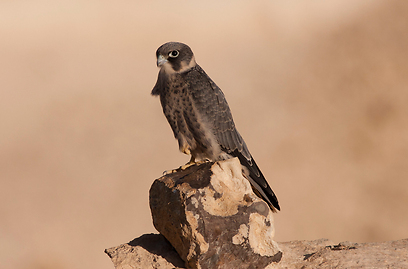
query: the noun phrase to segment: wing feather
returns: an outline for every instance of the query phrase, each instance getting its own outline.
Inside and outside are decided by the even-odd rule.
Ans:
[[[197,65],[185,75],[192,77],[186,79],[190,83],[189,88],[192,92],[192,96],[200,113],[205,116],[207,120],[212,126],[212,131],[216,138],[222,150],[234,157],[238,157],[242,165],[248,169],[248,178],[255,192],[267,202],[273,211],[280,210],[279,204],[277,198],[264,177],[251,155],[244,140],[236,129],[230,109],[222,91],[201,68]]]

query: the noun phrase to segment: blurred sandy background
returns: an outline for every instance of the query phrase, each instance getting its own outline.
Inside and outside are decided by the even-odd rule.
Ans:
[[[279,199],[282,209],[275,217],[277,241],[328,238],[336,242],[349,240],[359,242],[392,240],[408,238],[408,1],[314,1],[308,4],[304,1],[159,1],[0,1],[0,253],[1,268],[63,269],[68,268],[114,268],[103,249],[127,242],[145,233],[154,232],[148,206],[149,185],[165,171],[183,164],[190,159],[181,153],[161,110],[159,99],[149,95],[156,81],[158,70],[155,64],[155,49],[166,41],[183,41],[191,46],[198,62],[223,90],[229,102],[238,128]]]

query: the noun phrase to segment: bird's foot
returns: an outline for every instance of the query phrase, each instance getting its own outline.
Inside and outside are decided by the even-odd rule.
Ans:
[[[203,159],[205,160],[195,161],[190,161],[184,165],[179,167],[179,170],[184,170],[190,167],[191,166],[196,165],[200,165],[204,163],[209,162],[209,160],[207,159]]]
[[[179,167],[178,170],[184,170],[198,163],[194,162],[189,162],[187,163],[186,164]]]
[[[166,175],[185,170],[190,167],[194,165],[200,165],[207,162],[210,162],[210,160],[206,159],[198,161],[190,161],[184,165],[183,165],[176,169],[168,170],[163,172],[163,175]]]
[[[167,175],[178,172],[182,171],[188,168],[188,167],[198,164],[195,162],[189,162],[184,165],[183,165],[176,169],[168,170],[163,172],[163,175]]]
[[[163,175],[168,175],[176,172],[180,170],[178,169],[174,169],[170,170],[167,170],[163,172]]]

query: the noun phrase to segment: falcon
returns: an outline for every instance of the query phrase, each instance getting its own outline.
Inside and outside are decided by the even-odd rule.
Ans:
[[[255,193],[265,201],[274,212],[280,208],[277,198],[251,155],[242,137],[236,129],[230,109],[222,91],[196,62],[193,52],[188,45],[177,42],[168,42],[159,47],[156,52],[157,65],[160,69],[157,81],[151,93],[155,96],[159,95],[164,114],[167,119],[178,142],[180,151],[192,157],[185,167],[189,165],[205,161],[219,161],[237,157],[242,165],[244,174],[249,181]]]

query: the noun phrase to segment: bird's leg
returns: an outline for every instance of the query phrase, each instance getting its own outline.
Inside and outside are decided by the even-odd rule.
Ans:
[[[168,170],[163,172],[163,175],[166,175],[177,172],[184,170],[190,167],[190,166],[204,164],[202,163],[208,162],[211,160],[205,159],[201,160],[197,161],[196,162],[195,155],[191,154],[191,158],[190,158],[189,162],[188,162],[184,165],[183,165],[176,169]]]
[[[163,175],[166,175],[177,172],[181,170],[184,170],[193,165],[198,164],[195,161],[195,157],[192,153],[191,156],[190,161],[176,169],[168,170],[163,172]]]
[[[189,163],[188,161],[185,165],[179,167],[180,170],[184,170],[193,165],[198,164],[195,161],[195,157],[192,153],[191,156]]]
[[[180,170],[184,170],[193,165],[200,165],[207,162],[211,162],[210,161],[209,159],[202,159],[198,161],[195,160],[195,156],[193,155],[192,154],[190,161],[184,165],[179,168]]]
[[[179,150],[185,154],[189,155],[191,154],[191,157],[190,161],[186,164],[176,169],[168,170],[163,172],[163,175],[166,175],[177,172],[178,171],[183,170],[190,166],[194,164],[194,160],[195,160],[194,156],[191,153],[189,144],[186,141],[183,137],[180,137],[178,138],[179,142]]]

